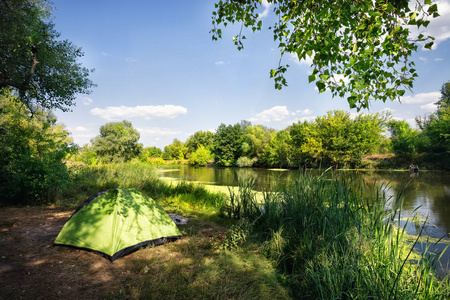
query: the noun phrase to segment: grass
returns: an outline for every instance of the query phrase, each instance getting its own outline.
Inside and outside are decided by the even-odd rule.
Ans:
[[[160,180],[154,169],[149,164],[135,163],[92,167],[80,166],[71,168],[73,185],[62,193],[59,205],[75,205],[101,190],[116,187],[134,187],[156,200],[168,211],[191,217],[191,223],[183,229],[184,240],[162,246],[139,251],[139,259],[133,260],[130,270],[119,290],[111,291],[110,298],[183,298],[283,299],[288,297],[296,299],[358,299],[365,298],[388,299],[447,299],[450,294],[448,282],[436,280],[433,272],[434,256],[424,255],[418,258],[412,249],[415,242],[395,225],[400,223],[401,195],[390,199],[383,193],[383,187],[367,191],[366,187],[345,176],[336,177],[332,174],[313,175],[305,171],[294,181],[273,191],[254,193],[252,178],[241,178],[238,187],[232,188]]]
[[[401,207],[401,194],[394,199],[386,197],[383,186],[369,191],[344,176],[339,178],[327,175],[314,176],[306,172],[299,175],[297,180],[276,193],[266,193],[265,201],[260,210],[255,211],[248,219],[252,226],[252,234],[258,239],[264,252],[275,261],[279,271],[283,276],[293,298],[321,299],[364,298],[391,299],[448,299],[450,290],[446,280],[440,281],[435,277],[433,266],[437,257],[423,253],[417,264],[412,262],[414,245],[405,243],[404,230],[394,225],[399,222]],[[250,199],[244,191],[243,196],[246,200],[243,205]]]

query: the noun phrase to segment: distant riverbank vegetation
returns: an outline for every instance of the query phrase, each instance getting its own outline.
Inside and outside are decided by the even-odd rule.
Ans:
[[[437,109],[434,113],[416,118],[419,129],[414,129],[405,120],[395,120],[387,113],[359,114],[355,116],[343,111],[331,111],[310,121],[300,121],[282,130],[276,130],[245,121],[232,125],[221,124],[214,133],[209,131],[197,131],[184,142],[176,139],[162,150],[155,147],[144,147],[139,143],[140,133],[127,121],[109,123],[102,126],[99,135],[91,140],[91,144],[80,147],[74,144],[64,126],[56,122],[56,118],[50,110],[35,108],[31,109],[23,104],[6,88],[0,94],[0,139],[0,194],[5,199],[19,199],[23,202],[37,201],[41,198],[54,199],[54,188],[66,186],[70,181],[67,162],[76,162],[91,166],[133,161],[156,164],[177,163],[187,163],[197,166],[212,164],[223,167],[315,168],[322,167],[373,169],[380,168],[406,168],[411,164],[418,165],[422,169],[450,169],[450,81],[441,88],[441,97],[436,101]]]
[[[212,163],[220,167],[235,167],[306,168],[326,167],[370,169],[381,168],[396,168],[405,169],[411,164],[418,165],[424,169],[448,169],[450,165],[450,81],[441,88],[441,99],[436,99],[437,110],[433,113],[415,118],[419,129],[412,128],[410,124],[404,120],[393,119],[389,113],[376,113],[352,115],[348,112],[336,110],[310,120],[300,121],[282,130],[276,130],[260,125],[253,125],[246,120],[233,125],[221,124],[214,133],[209,131],[197,131],[184,142],[176,139],[162,150],[155,147],[144,148],[138,142],[139,134],[128,121],[106,124],[100,128],[100,135],[92,140],[92,144],[79,148],[77,153],[69,158],[91,165],[136,160],[157,164],[185,162],[197,166],[203,166]]]

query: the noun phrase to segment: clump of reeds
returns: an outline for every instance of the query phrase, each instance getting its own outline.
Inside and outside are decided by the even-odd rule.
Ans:
[[[405,243],[403,237],[404,230],[394,225],[400,223],[401,195],[393,199],[386,196],[384,185],[368,191],[365,186],[345,176],[336,177],[330,172],[325,172],[319,176],[302,171],[294,181],[274,192],[266,192],[263,202],[258,210],[247,209],[245,214],[240,213],[244,207],[258,207],[254,197],[247,196],[247,190],[243,190],[244,198],[231,195],[233,206],[238,210],[233,214],[251,219],[253,233],[258,236],[267,255],[274,259],[286,282],[290,286],[293,298],[328,299],[360,299],[364,298],[387,299],[445,299],[449,296],[450,290],[447,282],[437,280],[433,272],[433,263],[427,254],[423,254],[418,264],[410,261],[414,245]],[[243,198],[254,203],[239,203]]]

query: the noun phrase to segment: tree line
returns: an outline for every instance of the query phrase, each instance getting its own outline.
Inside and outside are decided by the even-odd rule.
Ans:
[[[260,125],[253,125],[246,120],[232,125],[221,124],[214,133],[209,131],[197,131],[184,142],[175,139],[172,144],[165,146],[163,150],[155,147],[144,147],[139,142],[139,133],[128,121],[109,123],[100,128],[100,135],[93,139],[91,145],[84,146],[74,158],[90,164],[101,163],[122,162],[134,159],[146,162],[162,163],[167,160],[176,161],[188,161],[191,165],[203,166],[212,162],[221,167],[249,167],[254,166],[287,168],[333,166],[345,168],[359,168],[368,166],[363,157],[377,153],[392,153],[404,163],[414,163],[425,160],[448,160],[448,151],[450,151],[450,81],[442,86],[440,99],[436,102],[438,108],[434,113],[416,118],[419,129],[412,128],[410,124],[403,120],[394,120],[389,113],[358,114],[353,118],[349,112],[339,110],[331,111],[310,121],[297,122],[282,130],[276,130]]]

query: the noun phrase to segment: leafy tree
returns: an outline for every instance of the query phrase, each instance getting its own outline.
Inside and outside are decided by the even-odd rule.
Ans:
[[[69,182],[69,178],[66,166],[62,161],[73,149],[72,141],[64,126],[56,123],[56,117],[49,111],[33,108],[34,114],[30,119],[31,111],[7,90],[5,88],[0,94],[0,198],[2,202],[29,204],[44,203],[53,200],[61,189]]]
[[[212,159],[212,155],[209,149],[206,148],[202,145],[200,145],[198,149],[193,153],[192,153],[190,157],[189,162],[190,165],[199,166],[204,166],[208,164],[211,160]]]
[[[390,120],[388,124],[391,135],[392,146],[394,153],[400,157],[408,158],[412,158],[417,152],[417,143],[419,134],[418,130],[412,129],[409,123],[403,120],[402,121]]]
[[[440,99],[436,102],[437,106],[437,111],[423,118],[416,118],[416,122],[422,130],[420,147],[423,152],[432,152],[437,153],[450,151],[450,81],[442,85]]]
[[[438,102],[436,102],[437,107],[438,105],[438,110],[450,106],[450,81],[446,83],[441,87],[441,97]]]
[[[84,164],[91,165],[97,165],[99,162],[97,157],[97,153],[93,150],[93,147],[86,144],[80,149],[78,149],[78,153],[74,154],[70,156],[70,160],[83,162]]]
[[[84,55],[81,49],[66,40],[58,40],[60,34],[54,30],[54,25],[51,21],[51,3],[45,0],[2,0],[0,6],[0,90],[11,87],[19,96],[21,101],[28,106],[29,111],[35,108],[68,110],[73,105],[77,93],[88,94],[94,85],[88,77],[91,71],[83,67],[77,60]]]
[[[139,160],[143,162],[147,162],[150,161],[151,158],[160,158],[162,155],[162,150],[159,148],[153,146],[151,147],[147,147],[142,150],[140,156],[139,155]]]
[[[194,133],[194,134],[190,136],[186,142],[186,145],[191,153],[196,151],[200,146],[202,146],[208,149],[212,149],[213,142],[213,138],[214,134],[212,132],[208,131],[198,131]]]
[[[168,160],[172,159],[177,160],[183,160],[187,157],[188,149],[184,143],[177,139],[174,139],[173,143],[169,145],[164,148],[163,156],[163,159]]]
[[[289,159],[291,151],[291,137],[289,131],[285,130],[280,130],[273,135],[267,148],[265,152],[265,161],[269,166],[280,167],[280,168],[284,167],[288,167],[291,165]]]
[[[242,129],[239,123],[234,125],[229,125],[221,124],[214,135],[213,146],[215,158],[215,161],[218,166],[235,166],[238,158],[242,155],[242,151],[243,135]]]
[[[317,123],[304,121],[292,125],[289,129],[290,134],[291,138],[292,154],[291,153],[293,163],[297,166],[304,165],[314,165],[316,161],[320,161],[323,150],[322,140],[319,134]]]
[[[405,93],[405,89],[412,89],[414,79],[417,75],[411,56],[417,49],[419,42],[428,42],[424,47],[431,49],[433,38],[422,35],[411,39],[409,26],[427,27],[430,21],[426,18],[439,16],[436,5],[430,0],[416,1],[414,7],[406,0],[315,0],[299,1],[267,0],[273,7],[273,11],[277,17],[275,23],[271,27],[282,58],[284,54],[292,54],[300,60],[311,59],[312,73],[309,77],[309,82],[315,82],[320,93],[329,89],[334,96],[346,97],[351,108],[368,108],[370,99],[385,101],[397,99]],[[244,34],[243,27],[250,28],[253,32],[262,30],[262,20],[257,12],[263,3],[259,0],[240,1],[236,0],[220,0],[215,6],[212,16],[213,29],[211,30],[213,41],[222,37],[222,30],[219,26],[237,22],[241,24],[238,34],[232,38],[238,50],[243,49]],[[278,90],[287,85],[284,75],[289,65],[283,65],[280,58],[280,66],[271,70],[270,75],[275,81],[275,86]]]
[[[244,130],[244,141],[242,149],[245,156],[252,160],[252,164],[255,163],[262,163],[264,159],[265,148],[269,145],[272,136],[275,132],[275,130],[267,128],[261,125],[254,126],[246,126]]]
[[[139,132],[132,127],[132,123],[125,120],[121,122],[114,122],[108,123],[100,127],[100,135],[91,140],[93,149],[97,154],[97,156],[101,162],[108,163],[112,163],[125,162],[130,160],[133,158],[138,156],[142,148],[142,144],[138,143],[140,136]]]

